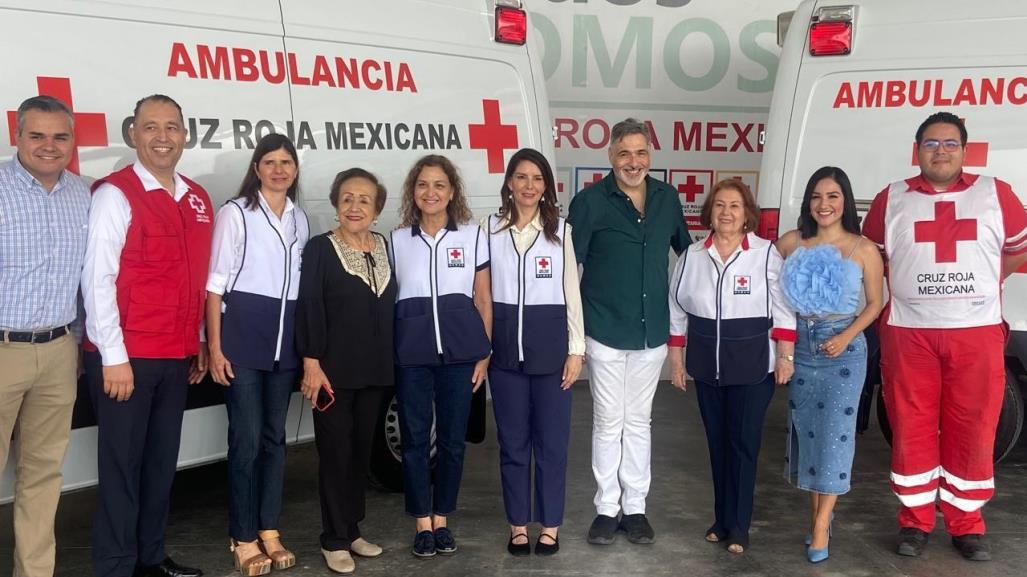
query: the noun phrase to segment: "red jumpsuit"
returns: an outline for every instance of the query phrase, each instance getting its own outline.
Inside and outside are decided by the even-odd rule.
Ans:
[[[1004,347],[1007,331],[1001,312],[1002,255],[1027,252],[1027,213],[1009,185],[997,179],[964,173],[947,191],[937,192],[920,176],[892,184],[876,196],[864,223],[864,234],[886,251],[890,299],[880,323],[884,401],[893,431],[891,485],[900,502],[899,525],[932,532],[938,499],[948,533],[954,536],[986,532],[980,509],[994,495],[993,444],[1004,391]]]

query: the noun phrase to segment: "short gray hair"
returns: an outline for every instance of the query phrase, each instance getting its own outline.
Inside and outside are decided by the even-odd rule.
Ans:
[[[67,116],[72,127],[74,126],[74,116],[71,110],[65,103],[58,99],[51,96],[43,96],[30,97],[22,102],[18,108],[16,114],[16,133],[20,135],[24,125],[24,117],[30,111],[34,110],[46,113],[62,113]]]
[[[640,134],[645,137],[647,145],[651,144],[651,137],[648,127],[645,123],[633,118],[628,118],[615,124],[611,130],[610,147],[619,142],[626,137],[635,134]]]

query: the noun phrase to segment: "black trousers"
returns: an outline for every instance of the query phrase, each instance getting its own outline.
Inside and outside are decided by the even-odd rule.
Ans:
[[[171,487],[175,476],[187,390],[188,361],[184,359],[130,359],[134,380],[134,391],[128,400],[119,403],[104,393],[100,353],[86,353],[85,364],[98,426],[98,500],[93,532],[93,556],[95,577],[130,577],[137,566],[159,564],[166,557],[164,537],[168,516]]]
[[[380,409],[389,389],[381,386],[352,390],[336,389],[334,403],[325,411],[312,411],[316,445],[319,457],[319,489],[322,518],[321,548],[329,551],[349,550],[351,542],[361,537],[358,525],[365,517],[365,494],[373,440]]]
[[[772,372],[763,382],[754,385],[732,386],[719,386],[700,381],[695,382],[700,410],[707,436],[713,480],[715,501],[715,522],[707,532],[714,532],[722,540],[748,547],[758,458],[765,415],[775,390],[774,377]]]

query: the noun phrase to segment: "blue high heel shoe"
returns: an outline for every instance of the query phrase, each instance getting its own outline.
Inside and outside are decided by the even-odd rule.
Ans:
[[[832,511],[829,521],[828,534],[830,538],[831,535],[833,522],[835,515]],[[807,547],[812,543],[812,537],[811,533],[807,533],[804,542]]]
[[[829,555],[829,545],[821,549],[817,549],[811,547],[807,549],[807,554],[808,560],[812,563],[818,563],[828,559]]]

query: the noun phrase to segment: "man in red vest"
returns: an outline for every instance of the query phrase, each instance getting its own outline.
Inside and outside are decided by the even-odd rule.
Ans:
[[[94,570],[97,577],[199,577],[202,571],[175,564],[165,552],[164,539],[172,482],[175,474],[188,383],[200,382],[206,370],[206,343],[201,343],[206,278],[211,244],[213,208],[204,188],[174,171],[185,145],[186,131],[180,106],[168,96],[152,95],[138,101],[129,133],[138,161],[95,182],[89,218],[89,231],[82,284],[87,320],[86,368],[98,425],[98,503],[93,535]]]
[[[927,117],[915,134],[920,175],[888,185],[874,200],[864,222],[863,233],[883,249],[887,257],[890,300],[880,320],[884,401],[893,431],[891,486],[901,503],[898,519],[901,527],[897,553],[908,556],[920,555],[934,526],[937,500],[954,547],[966,558],[979,561],[991,559],[981,509],[994,493],[993,447],[1005,383],[1004,347],[1008,328],[1002,319],[1001,288],[1003,279],[1027,261],[1027,213],[1007,182],[962,171],[968,133],[959,116],[943,111]]]

